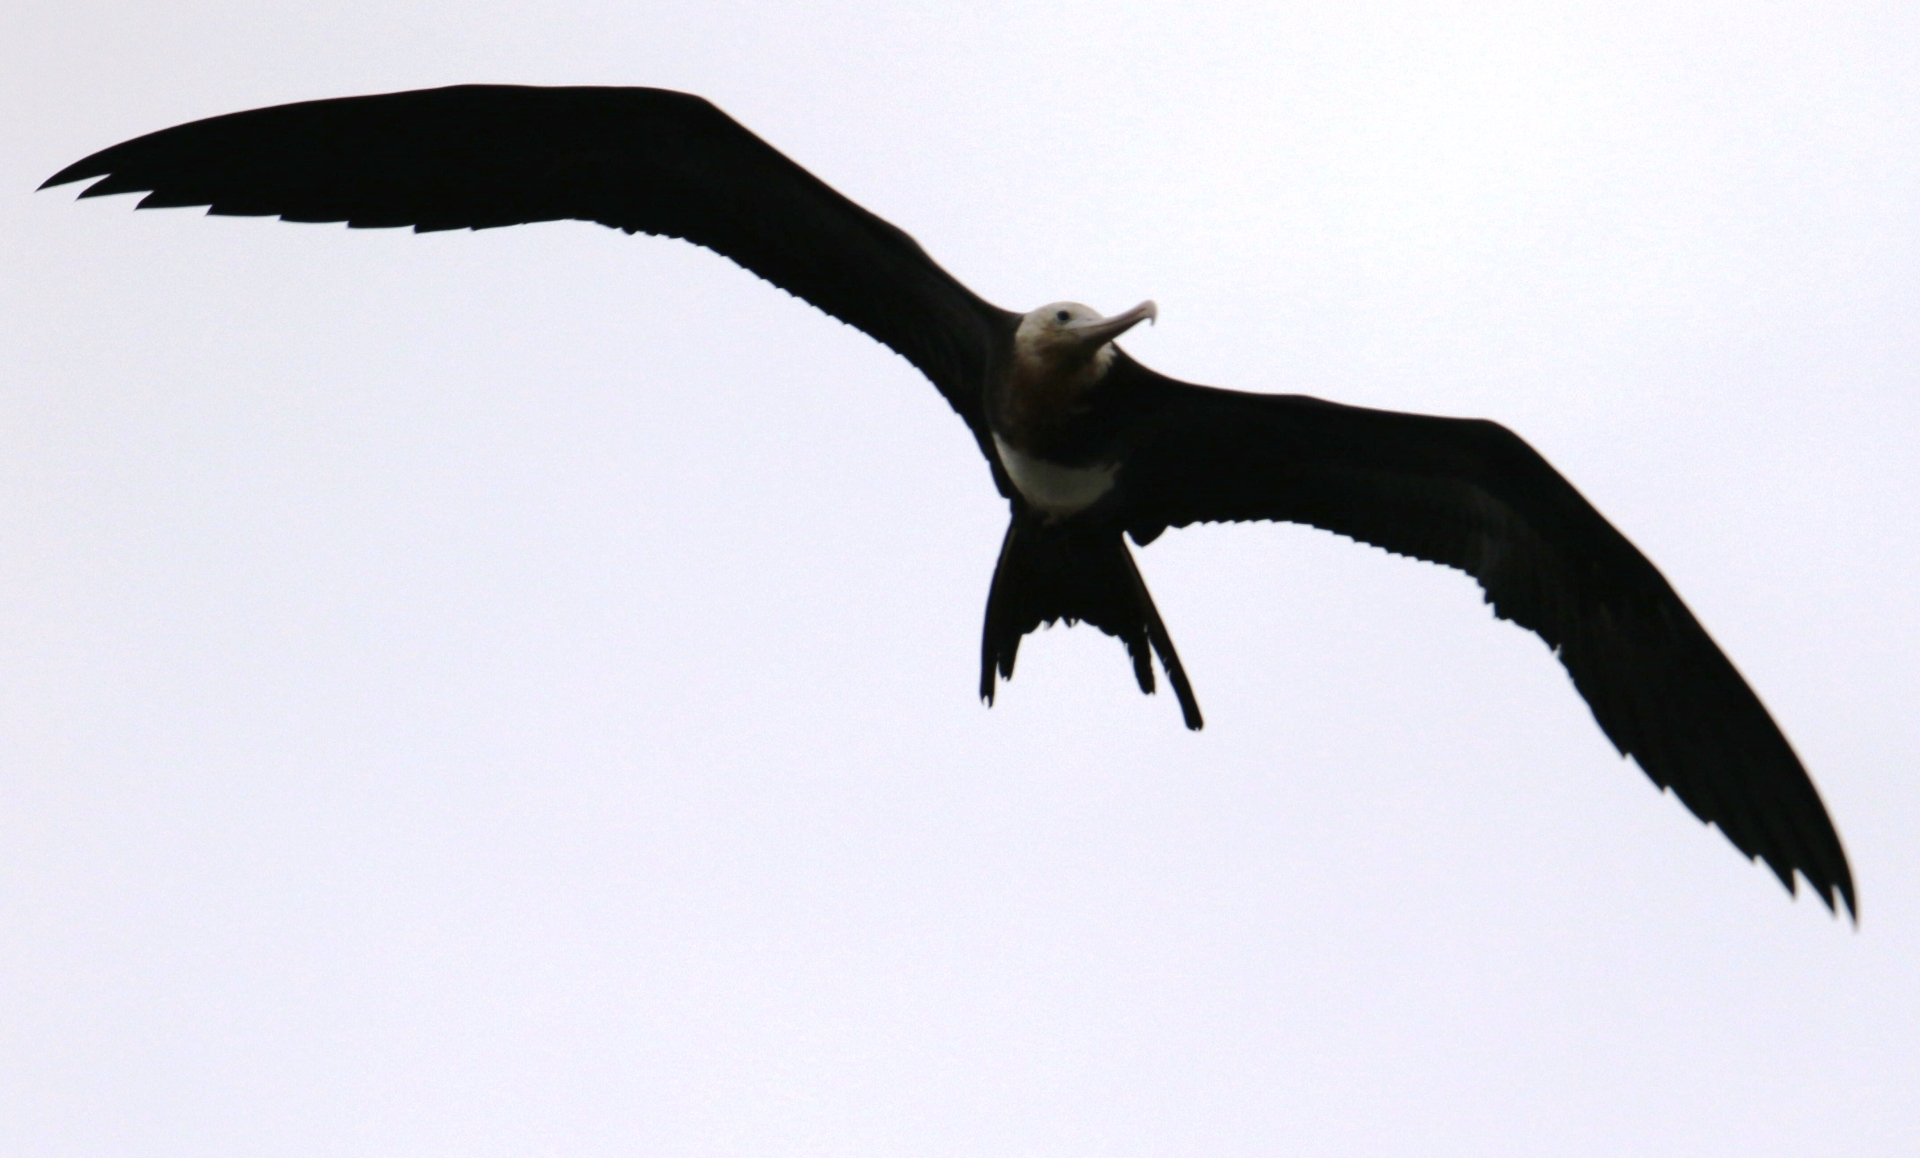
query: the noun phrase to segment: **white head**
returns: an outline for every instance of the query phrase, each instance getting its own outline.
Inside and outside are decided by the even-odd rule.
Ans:
[[[1119,315],[1105,317],[1086,305],[1073,302],[1055,302],[1024,314],[1015,334],[1015,358],[1022,371],[1049,376],[1062,374],[1077,377],[1088,372],[1095,379],[1104,374],[1113,357],[1112,341],[1140,322],[1157,319],[1157,306],[1149,300]]]

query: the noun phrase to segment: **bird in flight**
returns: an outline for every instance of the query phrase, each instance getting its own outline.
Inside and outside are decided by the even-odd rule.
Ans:
[[[1151,300],[1111,317],[1072,301],[1014,313],[986,302],[944,271],[904,232],[850,201],[698,96],[648,88],[472,85],[281,105],[199,120],[114,145],[64,168],[41,188],[97,177],[81,197],[143,192],[138,208],[208,206],[208,213],[427,232],[573,219],[700,244],[883,343],[924,373],[968,426],[1011,513],[986,602],[979,693],[991,704],[999,680],[1011,678],[1022,637],[1048,623],[1085,623],[1120,639],[1142,691],[1154,691],[1156,656],[1190,729],[1203,726],[1197,698],[1125,539],[1144,547],[1170,528],[1227,520],[1301,523],[1471,574],[1496,614],[1538,634],[1558,657],[1611,743],[1747,855],[1764,861],[1792,893],[1797,872],[1833,911],[1858,912],[1849,863],[1816,789],[1768,711],[1656,568],[1525,441],[1494,422],[1401,413],[1188,384],[1147,369],[1114,342],[1157,311]]]

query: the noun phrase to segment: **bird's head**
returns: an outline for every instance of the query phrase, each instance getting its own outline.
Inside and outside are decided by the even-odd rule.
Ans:
[[[1048,377],[1059,375],[1076,377],[1089,373],[1094,380],[1104,374],[1113,357],[1112,341],[1142,321],[1157,319],[1157,306],[1150,300],[1110,318],[1085,305],[1073,302],[1056,302],[1024,314],[1015,333],[1015,358],[1024,371]]]

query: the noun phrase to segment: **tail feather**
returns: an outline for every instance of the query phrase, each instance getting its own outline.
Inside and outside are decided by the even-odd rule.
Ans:
[[[1181,707],[1185,724],[1191,730],[1199,730],[1205,725],[1193,690],[1169,635],[1133,558],[1123,539],[1116,536],[1120,558],[1124,561],[1139,608],[1145,612],[1147,638],[1160,656]],[[1152,693],[1152,674],[1147,662],[1144,648],[1132,649],[1143,692]]]
[[[1197,701],[1166,629],[1130,553],[1117,529],[1061,527],[1016,518],[1006,532],[990,590],[983,635],[980,695],[991,705],[998,679],[1011,679],[1021,638],[1040,627],[1058,621],[1086,623],[1118,638],[1127,648],[1138,684],[1147,695],[1156,691],[1151,657],[1158,655],[1181,706],[1187,728],[1198,730],[1204,725]]]

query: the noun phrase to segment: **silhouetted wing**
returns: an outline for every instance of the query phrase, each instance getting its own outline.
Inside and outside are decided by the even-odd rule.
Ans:
[[[148,191],[139,208],[208,205],[210,213],[426,231],[487,228],[561,219],[584,219],[624,230],[682,238],[708,248],[884,343],[922,370],[983,439],[980,391],[995,321],[1004,316],[938,267],[908,235],[842,196],[701,98],[671,91],[639,88],[461,86],[292,104],[225,115],[169,128],[108,148],[60,171],[41,188],[101,176],[82,197]]]
[[[1119,478],[1127,529],[1142,543],[1169,527],[1208,521],[1267,520],[1310,524],[1398,553],[1455,567],[1476,577],[1497,614],[1537,633],[1554,649],[1608,737],[1660,786],[1671,788],[1700,819],[1716,824],[1747,856],[1763,858],[1791,891],[1797,869],[1832,909],[1836,890],[1853,913],[1856,899],[1846,856],[1814,786],[1765,708],[1659,572],[1529,445],[1497,423],[1359,409],[1300,396],[1267,396],[1171,384]]]

